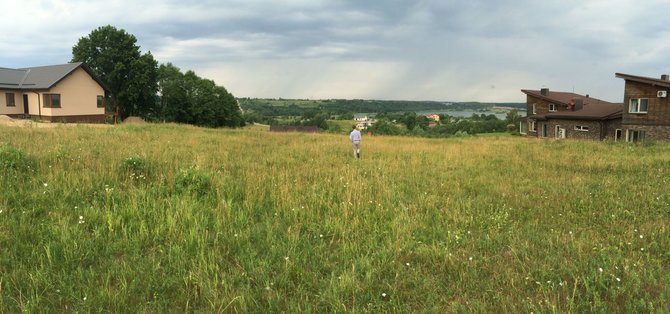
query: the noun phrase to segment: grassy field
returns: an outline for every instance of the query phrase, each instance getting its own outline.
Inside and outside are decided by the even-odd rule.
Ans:
[[[214,130],[171,125],[124,125],[105,129],[63,125],[48,129],[0,127],[0,312],[441,312],[575,313],[584,312],[670,312],[670,145],[536,140],[493,136],[435,140],[399,137],[363,137],[362,160],[352,160],[347,134],[284,134],[255,130]]]

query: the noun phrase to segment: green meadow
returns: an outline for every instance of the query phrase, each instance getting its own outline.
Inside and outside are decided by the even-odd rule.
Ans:
[[[270,133],[262,129],[217,130],[185,126],[146,124],[100,128],[65,125],[46,128],[0,126],[0,312],[127,312],[132,313],[217,312],[389,312],[612,313],[623,312],[666,313],[670,311],[670,144],[664,143],[637,144],[606,142],[540,140],[506,136],[430,139],[403,137],[363,136],[362,160],[353,160],[347,134]]]

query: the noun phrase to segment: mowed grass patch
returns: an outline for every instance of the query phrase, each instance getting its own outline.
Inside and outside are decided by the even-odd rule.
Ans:
[[[0,178],[0,303],[1,311],[132,312],[425,312],[665,312],[670,310],[670,239],[669,235],[670,199],[667,188],[670,166],[670,146],[663,144],[633,145],[625,143],[534,140],[516,137],[481,137],[446,139],[364,136],[361,160],[353,160],[347,134],[272,133],[258,130],[212,130],[185,126],[148,124],[101,129],[64,126],[49,129],[1,128],[3,157],[22,167],[6,166]]]

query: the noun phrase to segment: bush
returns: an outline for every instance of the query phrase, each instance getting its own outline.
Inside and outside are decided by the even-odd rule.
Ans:
[[[34,159],[28,156],[22,151],[16,148],[12,147],[8,145],[3,145],[5,146],[0,147],[0,171],[6,172],[19,173],[30,172],[34,172],[36,163]]]
[[[180,170],[179,174],[175,177],[175,186],[177,191],[182,192],[192,193],[196,195],[201,196],[208,194],[212,189],[212,183],[211,179],[209,175],[199,170],[194,167],[189,168]]]
[[[127,158],[122,161],[120,167],[122,172],[129,174],[131,179],[137,180],[141,180],[145,179],[149,177],[151,173],[151,167],[149,162],[144,158],[140,156],[133,156]]]

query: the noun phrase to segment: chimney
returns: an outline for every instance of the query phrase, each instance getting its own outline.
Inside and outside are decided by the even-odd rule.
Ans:
[[[589,94],[587,94],[584,96],[588,99],[590,97]]]
[[[670,76],[667,74],[662,74],[661,76],[661,80],[667,81],[670,80]]]
[[[540,89],[541,95],[546,96],[548,95],[549,89],[547,88],[543,88],[541,90]]]
[[[576,99],[575,102],[575,104],[573,108],[573,111],[577,111],[583,109],[583,100],[581,99]]]

